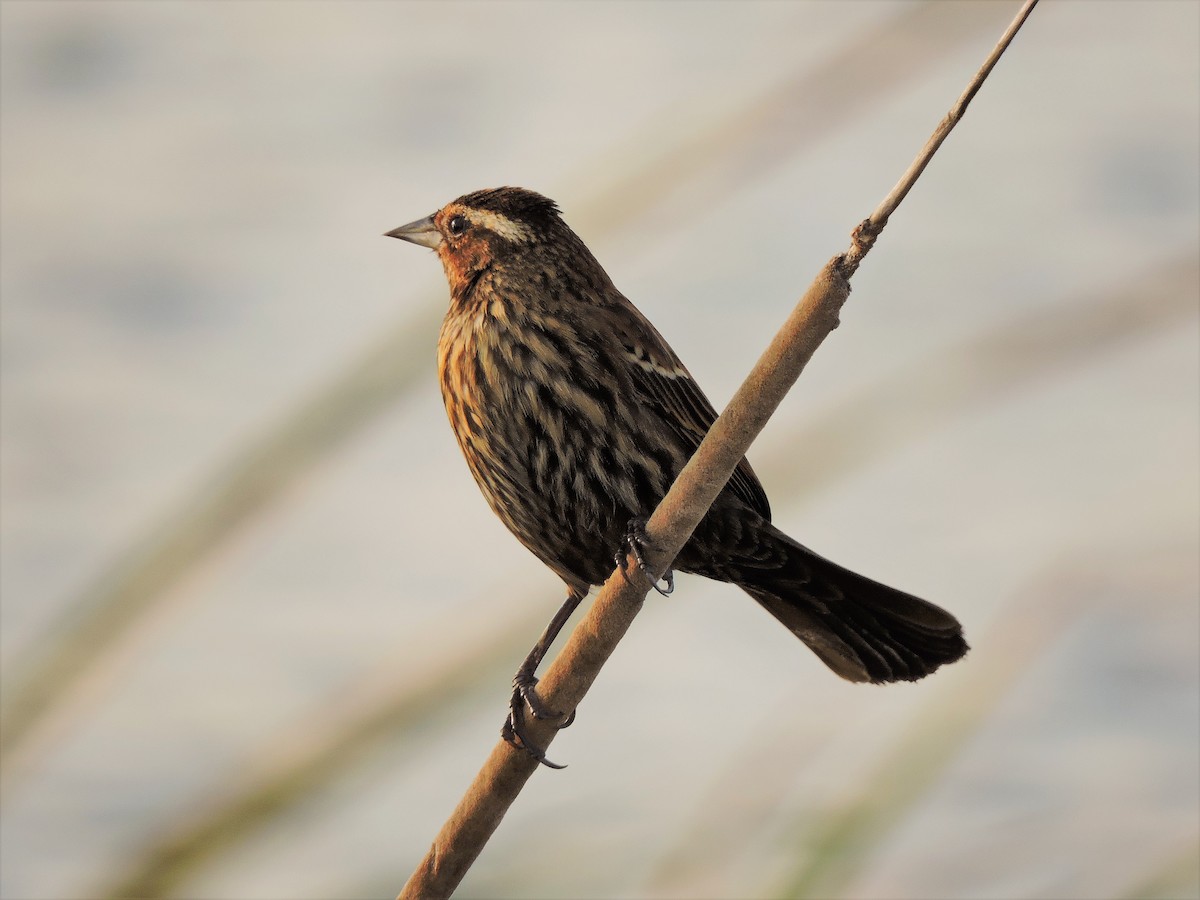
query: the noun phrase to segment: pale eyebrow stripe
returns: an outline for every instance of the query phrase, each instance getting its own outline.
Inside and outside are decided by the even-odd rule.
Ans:
[[[533,239],[533,230],[528,226],[494,211],[473,209],[467,213],[469,219],[481,227],[485,228],[510,241],[526,243]]]

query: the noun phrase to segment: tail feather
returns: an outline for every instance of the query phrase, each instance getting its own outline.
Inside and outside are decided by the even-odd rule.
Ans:
[[[739,566],[737,583],[804,642],[836,673],[850,681],[879,683],[915,681],[962,657],[969,649],[957,619],[940,607],[842,568],[778,533],[788,546],[782,567]]]

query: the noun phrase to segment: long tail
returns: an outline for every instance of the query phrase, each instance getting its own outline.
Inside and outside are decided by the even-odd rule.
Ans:
[[[837,674],[851,681],[881,683],[918,680],[961,658],[969,648],[956,617],[937,606],[854,573],[815,554],[769,525],[772,536],[784,545],[773,547],[773,565],[736,565],[738,584],[816,653]]]

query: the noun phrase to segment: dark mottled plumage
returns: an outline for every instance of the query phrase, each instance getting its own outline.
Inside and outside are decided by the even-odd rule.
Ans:
[[[649,515],[715,419],[714,408],[662,336],[621,293],[549,199],[516,187],[467,193],[428,218],[389,233],[437,250],[450,284],[451,302],[439,338],[439,371],[446,408],[457,439],[488,502],[517,538],[565,581],[574,598],[607,579],[630,520]],[[957,620],[938,607],[848,571],[812,553],[771,525],[767,496],[745,459],[674,564],[679,569],[741,586],[845,679],[875,682],[919,679],[967,651]]]

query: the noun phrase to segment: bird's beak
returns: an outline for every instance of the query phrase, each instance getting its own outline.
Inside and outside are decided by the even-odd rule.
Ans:
[[[385,236],[393,237],[436,250],[442,242],[442,236],[435,225],[433,216],[431,215],[385,233]]]

